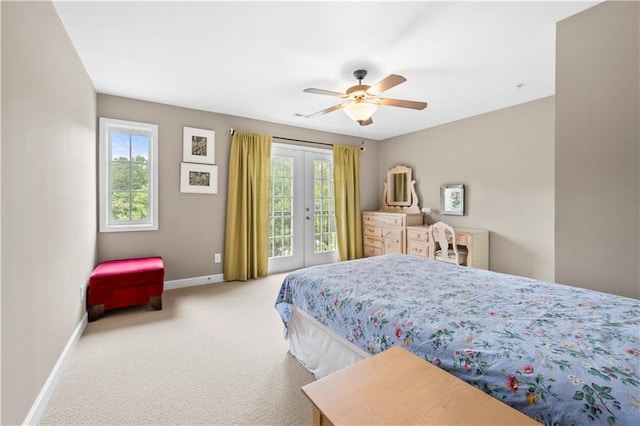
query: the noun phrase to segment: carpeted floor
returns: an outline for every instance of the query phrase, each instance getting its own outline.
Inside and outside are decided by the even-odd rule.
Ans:
[[[289,354],[284,340],[282,323],[273,306],[284,273],[262,279],[245,282],[222,283],[165,291],[162,311],[152,311],[145,306],[109,311],[98,321],[90,323],[74,349],[39,424],[85,424],[90,425],[141,424],[226,424],[263,425],[310,424],[312,412],[310,403],[299,388],[315,379]]]

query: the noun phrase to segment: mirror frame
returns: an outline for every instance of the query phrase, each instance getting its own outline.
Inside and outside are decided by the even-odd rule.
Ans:
[[[412,206],[412,192],[411,188],[412,178],[412,168],[400,165],[399,165],[392,168],[387,171],[387,187],[386,202],[387,206],[398,207]],[[396,201],[391,198],[394,193],[394,176],[399,174],[406,174],[407,176],[405,188],[405,201]]]

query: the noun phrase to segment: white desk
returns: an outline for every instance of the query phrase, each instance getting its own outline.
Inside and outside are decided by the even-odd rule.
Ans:
[[[467,259],[467,266],[483,269],[488,269],[489,265],[489,231],[481,229],[461,228],[455,228],[457,245],[466,247],[468,252]],[[433,255],[430,251],[428,238],[427,225],[420,226],[407,226],[407,253],[427,257],[433,259]]]

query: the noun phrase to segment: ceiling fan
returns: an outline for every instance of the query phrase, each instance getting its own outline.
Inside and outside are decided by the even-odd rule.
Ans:
[[[310,118],[326,114],[340,109],[344,109],[345,113],[353,120],[358,122],[362,126],[368,125],[373,122],[371,116],[376,110],[378,105],[390,106],[421,110],[427,107],[427,102],[421,102],[378,97],[381,93],[406,81],[406,78],[400,75],[392,74],[383,79],[371,86],[362,84],[362,81],[367,74],[367,70],[356,70],[353,74],[358,81],[358,84],[347,89],[345,93],[338,92],[314,88],[307,88],[302,91],[306,93],[312,93],[343,98],[345,102],[333,106],[309,115],[304,118]]]

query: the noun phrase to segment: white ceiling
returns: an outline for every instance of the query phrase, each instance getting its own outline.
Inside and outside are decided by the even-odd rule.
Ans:
[[[212,1],[178,2],[154,1],[130,2],[54,1],[54,5],[98,92],[373,139],[389,138],[554,94],[556,22],[597,4],[593,1],[403,2],[222,2]],[[340,98],[304,93],[303,89],[311,87],[343,92],[357,82],[351,73],[361,67],[370,72],[363,83],[371,85],[390,74],[401,74],[408,81],[389,90],[381,96],[429,102],[429,106],[421,111],[383,106],[373,115],[373,125],[361,127],[340,111],[313,118],[300,117],[295,114],[308,115],[340,102]]]

